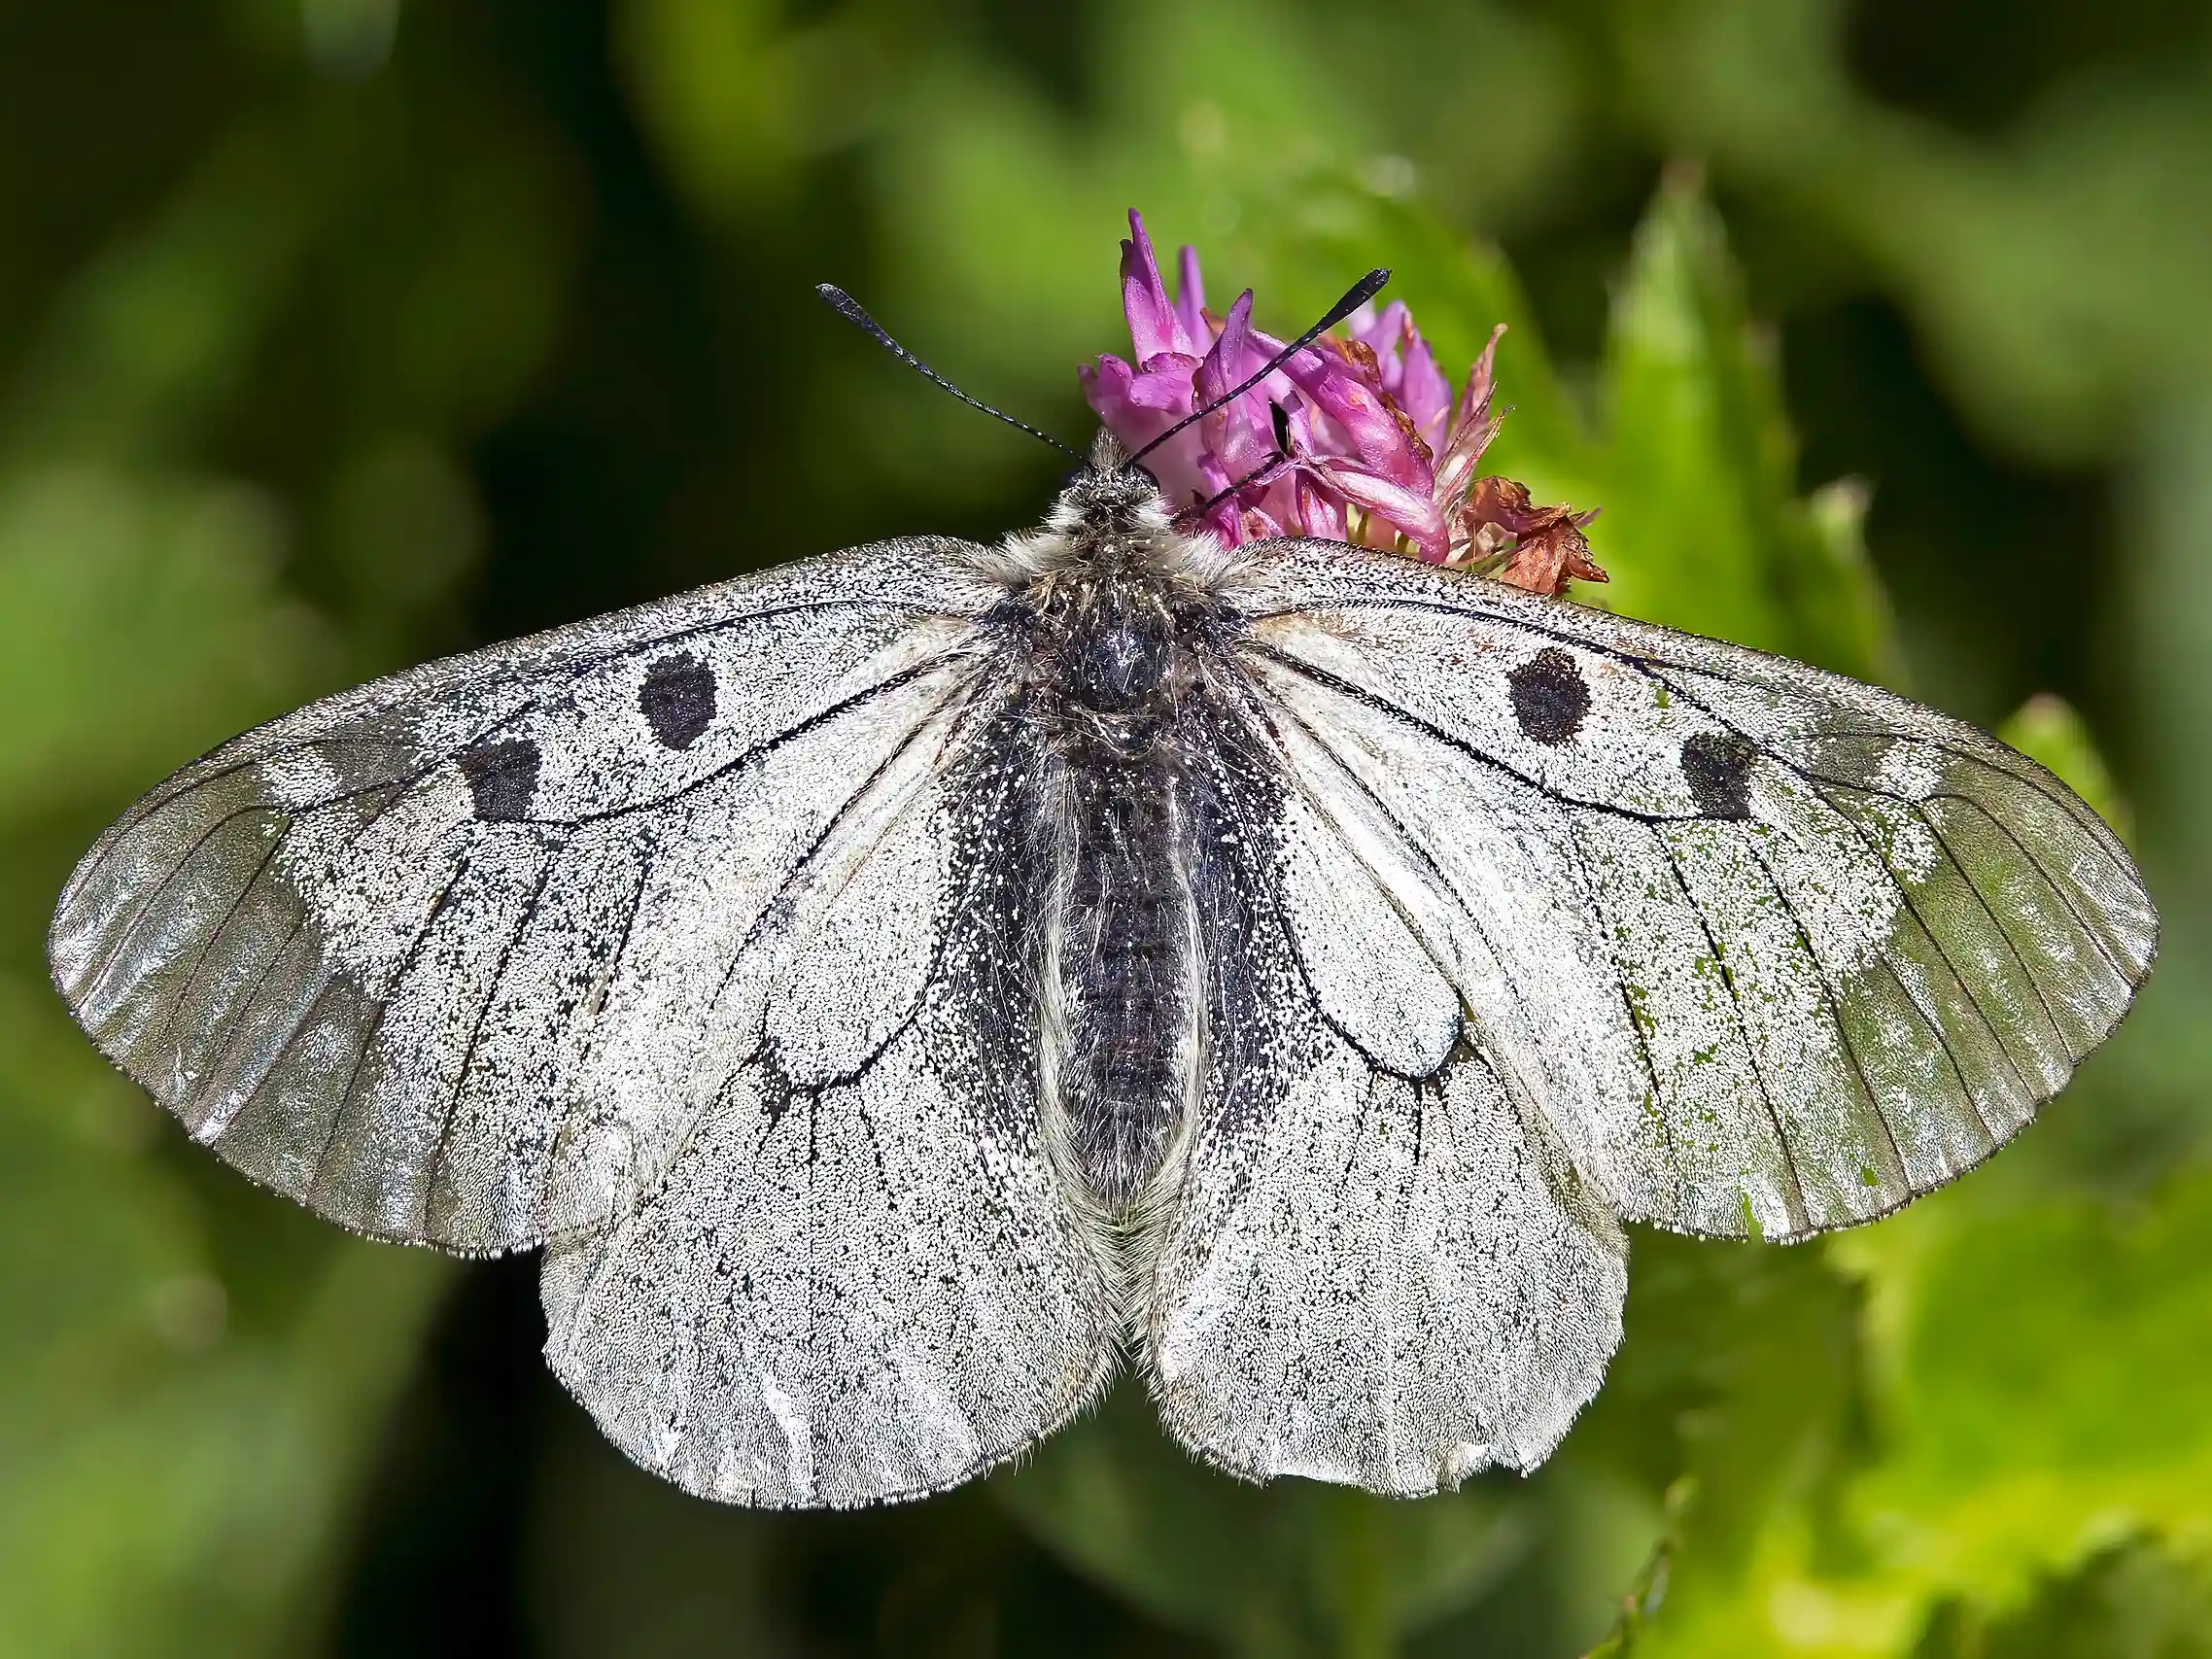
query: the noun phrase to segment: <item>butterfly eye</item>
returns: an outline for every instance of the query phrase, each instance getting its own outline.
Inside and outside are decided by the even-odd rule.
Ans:
[[[1140,463],[1136,463],[1131,465],[1133,470],[1142,476],[1155,491],[1159,491],[1160,487],[1159,481],[1156,473],[1148,467]]]
[[[1069,470],[1060,481],[1060,492],[1064,494],[1091,476],[1093,469],[1087,464]]]

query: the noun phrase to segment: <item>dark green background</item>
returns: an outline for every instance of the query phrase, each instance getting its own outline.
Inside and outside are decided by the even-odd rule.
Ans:
[[[2212,17],[2160,0],[1657,0],[775,5],[772,0],[9,1],[0,36],[0,1653],[36,1655],[1503,1654],[2063,1656],[2212,1654]],[[2165,957],[2135,1017],[2041,1123],[1987,1170],[1877,1227],[1795,1251],[1637,1237],[1627,1341],[1603,1397],[1546,1469],[1414,1506],[1302,1485],[1236,1488],[1164,1447],[1133,1389],[1017,1473],[905,1510],[829,1518],[715,1511],[632,1471],[543,1373],[532,1263],[461,1266],[346,1240],[230,1176],[91,1055],[48,989],[38,940],[59,881],[96,830],[163,772],[256,718],[426,656],[890,532],[995,533],[1034,519],[1062,464],[899,373],[808,292],[833,277],[969,389],[1080,439],[1076,363],[1124,345],[1113,261],[1126,206],[1205,252],[1217,306],[1255,282],[1262,324],[1287,333],[1366,264],[1384,262],[1456,371],[1499,318],[1509,426],[1496,458],[1548,499],[1601,505],[1602,603],[1882,677],[1991,727],[2039,691],[2062,697],[2007,727],[2129,821],[2168,924]]]

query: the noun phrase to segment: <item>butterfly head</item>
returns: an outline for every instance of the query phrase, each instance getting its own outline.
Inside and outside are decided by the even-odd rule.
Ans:
[[[1101,428],[1093,441],[1089,461],[1068,474],[1047,521],[1052,530],[1072,538],[1100,541],[1169,531],[1171,509],[1153,471],[1130,458],[1129,451],[1110,430]]]

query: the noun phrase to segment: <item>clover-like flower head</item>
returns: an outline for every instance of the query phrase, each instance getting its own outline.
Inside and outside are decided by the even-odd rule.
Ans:
[[[1604,581],[1581,532],[1596,512],[1534,506],[1525,488],[1510,479],[1477,475],[1477,466],[1503,416],[1492,411],[1494,361],[1503,326],[1494,331],[1456,396],[1403,302],[1353,312],[1341,333],[1325,334],[1249,391],[1184,431],[1146,458],[1187,529],[1205,530],[1228,545],[1278,536],[1318,536],[1401,552],[1428,562],[1481,570],[1535,592],[1557,594],[1572,580]],[[1122,243],[1121,277],[1133,362],[1107,353],[1080,371],[1086,397],[1104,424],[1132,449],[1140,448],[1262,367],[1285,343],[1254,328],[1249,289],[1220,317],[1206,307],[1196,251],[1183,247],[1172,299],[1138,212],[1130,211],[1131,237]]]

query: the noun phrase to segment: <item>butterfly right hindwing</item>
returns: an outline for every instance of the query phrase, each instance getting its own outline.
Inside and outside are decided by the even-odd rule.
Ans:
[[[1269,740],[1263,707],[1229,689],[1199,717],[1187,791],[1195,893],[1206,959],[1208,1054],[1185,1145],[1164,1177],[1147,1254],[1145,1343],[1163,1422],[1196,1453],[1250,1479],[1296,1473],[1406,1497],[1447,1490],[1489,1464],[1531,1468],[1548,1453],[1597,1388],[1618,1339],[1627,1262],[1617,1222],[1597,1194],[1585,1191],[1532,1101],[1514,1096],[1489,1056],[1463,1033],[1460,997],[1425,947],[1405,905],[1302,797],[1291,755]],[[1385,872],[1401,868],[1402,850],[1370,848]]]

